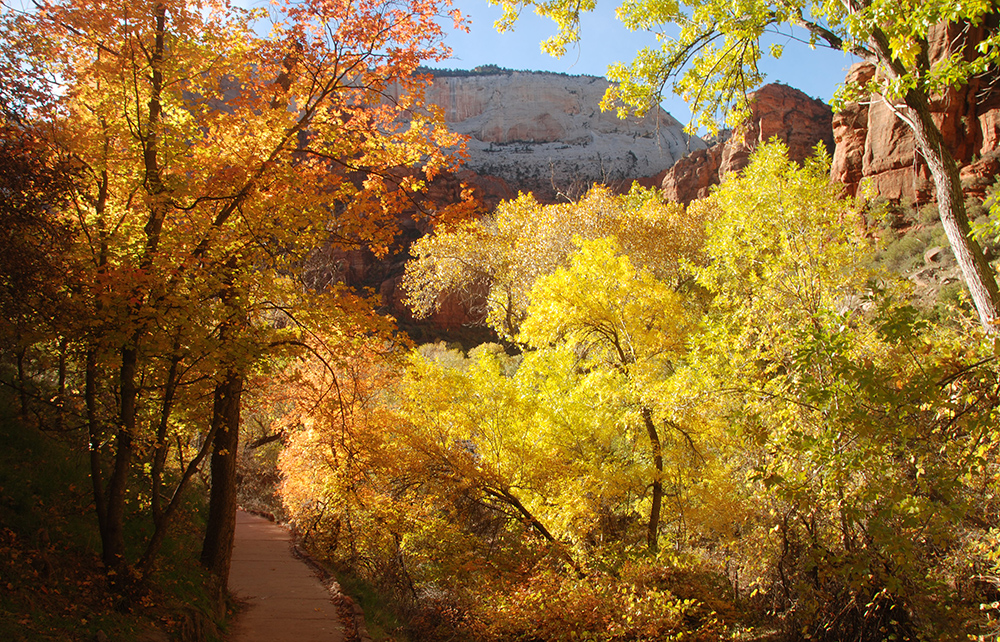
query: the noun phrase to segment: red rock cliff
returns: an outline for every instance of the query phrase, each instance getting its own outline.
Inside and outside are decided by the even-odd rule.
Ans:
[[[761,143],[776,137],[788,144],[790,157],[800,163],[810,155],[817,143],[823,142],[829,149],[833,150],[832,111],[825,103],[811,98],[799,90],[781,84],[768,84],[751,96],[751,114],[746,125],[740,132],[705,150],[700,150],[683,158],[664,173],[661,186],[667,199],[684,203],[707,196],[711,187],[718,184],[728,173],[741,170],[748,164],[751,153]]]
[[[934,187],[925,163],[916,149],[909,129],[878,96],[850,106],[834,117],[834,136],[837,145],[831,175],[833,180],[844,183],[849,193],[856,194],[861,181],[867,178],[882,197],[914,204],[925,203],[934,199]],[[994,182],[1000,168],[997,151],[1000,140],[1000,76],[995,72],[986,76],[973,78],[967,85],[957,90],[950,90],[930,101],[933,115],[956,161],[962,169],[963,186],[967,194],[983,197],[986,188]],[[932,64],[956,53],[967,52],[967,57],[975,53],[974,47],[988,33],[996,29],[998,20],[994,19],[979,27],[964,29],[954,25],[940,25],[932,29],[929,36],[929,53]],[[866,82],[876,72],[868,63],[857,63],[848,73],[847,82]]]

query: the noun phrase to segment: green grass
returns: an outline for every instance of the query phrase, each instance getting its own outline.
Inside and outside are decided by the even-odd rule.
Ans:
[[[904,275],[924,265],[924,252],[929,248],[938,246],[949,247],[949,243],[943,229],[943,225],[939,223],[928,227],[911,228],[904,234],[888,243],[878,259],[886,268],[898,274]]]
[[[369,582],[350,573],[335,573],[336,578],[341,587],[342,592],[350,596],[363,608],[365,625],[372,638],[377,642],[383,640],[392,640],[399,642],[410,639],[405,632],[405,626],[396,612],[394,606]]]

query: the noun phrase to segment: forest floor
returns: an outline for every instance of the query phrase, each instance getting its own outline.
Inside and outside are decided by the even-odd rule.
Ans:
[[[241,511],[237,515],[236,535],[229,581],[230,590],[243,606],[227,638],[231,642],[345,642],[347,635],[329,591],[306,563],[292,554],[290,531],[263,518]]]

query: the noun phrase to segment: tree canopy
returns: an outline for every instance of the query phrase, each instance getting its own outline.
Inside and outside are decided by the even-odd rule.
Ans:
[[[12,206],[26,219],[7,219],[5,255],[39,224],[27,217],[27,203],[52,228],[65,272],[44,305],[18,306],[17,316],[37,329],[21,358],[41,363],[57,350],[61,400],[85,430],[105,566],[124,585],[149,573],[181,496],[203,460],[212,459],[212,490],[203,561],[225,587],[235,508],[235,472],[242,396],[270,362],[341,345],[336,340],[317,341],[316,321],[332,326],[325,332],[391,334],[356,294],[337,287],[314,293],[300,276],[302,262],[322,244],[386,253],[403,208],[431,213],[421,194],[429,181],[452,162],[444,150],[459,143],[435,114],[421,108],[423,81],[414,75],[422,61],[447,57],[438,20],[448,5],[437,1],[273,2],[265,9],[243,9],[224,2],[55,2],[36,2],[27,12],[5,6],[0,17],[0,84],[12,94],[3,111],[4,152],[15,151],[33,180],[19,186],[28,196]],[[138,478],[144,485],[154,532],[139,548],[126,540],[126,519]],[[14,150],[20,135],[72,171],[66,185],[48,186],[49,166],[31,167],[33,149]],[[5,280],[5,303],[13,314],[23,283]]]
[[[481,219],[443,227],[416,242],[410,251],[414,258],[408,265],[403,284],[411,307],[417,316],[426,316],[439,306],[445,293],[461,293],[473,312],[502,336],[514,338],[527,312],[528,293],[537,278],[567,263],[568,256],[575,251],[574,237],[586,240],[609,236],[615,236],[634,262],[667,281],[675,288],[682,288],[690,277],[681,259],[699,262],[701,218],[686,214],[680,205],[664,203],[656,191],[636,187],[628,195],[615,195],[608,188],[595,186],[578,203],[542,205],[530,194],[502,203],[495,212]]]
[[[821,46],[847,51],[875,65],[878,71],[864,87],[843,87],[839,100],[871,95],[884,102],[911,130],[933,178],[942,222],[986,332],[994,332],[1000,319],[1000,295],[994,271],[971,235],[957,166],[930,111],[930,98],[948,88],[965,85],[976,75],[995,74],[1000,56],[996,3],[989,0],[956,3],[949,0],[932,0],[915,4],[883,0],[831,0],[784,2],[746,2],[735,0],[628,0],[618,7],[618,18],[630,29],[655,32],[661,46],[643,48],[632,63],[612,65],[607,77],[619,83],[608,88],[602,107],[642,112],[659,102],[665,91],[674,90],[690,104],[697,123],[715,131],[721,115],[733,126],[740,125],[748,112],[748,94],[764,81],[758,64],[765,55],[782,57],[785,47],[773,44],[765,54],[763,40],[768,33],[784,33],[790,40],[802,40],[811,47]],[[596,7],[596,1],[490,0],[505,10],[498,24],[501,29],[513,28],[521,9],[529,8],[554,20],[558,31],[543,46],[551,53],[561,56],[568,44],[579,42],[579,15]],[[976,29],[980,36],[974,43],[969,30]],[[931,49],[935,34],[944,40]]]
[[[290,434],[285,492],[294,517],[331,559],[349,563],[406,603],[428,637],[576,639],[720,639],[748,634],[737,613],[756,614],[777,639],[965,639],[993,620],[989,585],[973,588],[973,575],[996,567],[997,373],[993,342],[981,335],[971,342],[964,326],[931,323],[907,302],[907,286],[877,267],[874,244],[848,224],[862,204],[840,197],[822,152],[801,166],[788,160],[783,144],[761,145],[746,170],[685,210],[650,207],[643,193],[615,197],[597,189],[574,204],[540,206],[523,197],[512,204],[531,212],[500,236],[491,221],[438,231],[418,249],[416,271],[437,265],[450,276],[425,282],[429,301],[480,276],[467,265],[491,267],[484,285],[522,283],[518,322],[506,346],[482,345],[465,354],[441,344],[421,346],[397,370],[368,364],[340,375],[349,391]],[[588,236],[569,236],[566,252],[522,256],[524,248],[544,248],[576,211]],[[653,258],[643,230],[663,228],[687,233]],[[623,229],[618,208],[632,213]],[[649,228],[634,223],[645,209]]]

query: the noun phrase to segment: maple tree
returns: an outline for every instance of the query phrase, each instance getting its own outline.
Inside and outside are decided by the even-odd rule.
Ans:
[[[73,189],[75,175],[65,158],[28,124],[19,121],[14,114],[5,114],[0,141],[0,260],[0,307],[3,311],[4,336],[15,337],[15,353],[21,419],[25,419],[29,413],[30,378],[26,370],[31,345],[41,339],[65,318],[58,283],[64,269],[68,243],[68,231],[63,223],[49,217],[52,210],[65,206]],[[66,390],[65,363],[64,357],[58,375],[57,403],[61,403]],[[61,357],[65,356],[65,346],[61,346]]]
[[[421,109],[422,81],[413,75],[421,61],[446,56],[438,20],[447,2],[276,2],[266,9],[245,10],[222,2],[141,2],[112,5],[88,1],[40,2],[28,13],[5,7],[2,24],[4,82],[20,88],[21,113],[76,167],[80,178],[67,205],[48,213],[70,229],[72,261],[62,302],[73,305],[75,318],[49,332],[70,345],[82,394],[92,465],[93,495],[102,538],[104,562],[120,582],[127,583],[125,519],[138,457],[149,463],[154,534],[140,563],[140,573],[148,572],[181,493],[205,457],[212,457],[213,484],[203,561],[220,579],[227,576],[235,507],[233,489],[242,389],[266,357],[302,346],[302,305],[339,306],[342,298],[337,292],[311,296],[294,274],[302,259],[323,242],[341,247],[366,247],[384,255],[395,234],[398,212],[405,207],[421,209],[420,191],[450,161],[443,149],[458,143],[435,114]],[[177,448],[182,468],[167,471],[170,449]],[[176,481],[173,493],[164,497],[167,472]],[[255,30],[267,18],[271,34],[262,37]]]
[[[926,162],[934,183],[941,220],[985,330],[993,333],[1000,318],[1000,293],[993,270],[971,233],[958,169],[930,109],[932,98],[977,78],[995,74],[1000,54],[995,3],[985,1],[956,3],[949,0],[933,0],[915,5],[886,0],[742,3],[729,0],[638,0],[621,3],[617,15],[629,29],[655,32],[660,46],[643,48],[632,63],[610,66],[607,77],[614,82],[602,103],[605,108],[618,107],[620,115],[633,108],[640,113],[657,104],[668,86],[688,101],[700,124],[716,130],[718,113],[728,114],[731,125],[738,126],[748,112],[747,94],[764,82],[759,63],[765,55],[764,40],[771,33],[818,46],[849,52],[875,65],[878,71],[864,87],[844,86],[839,100],[870,95],[883,102],[913,132],[917,148]],[[553,55],[562,55],[568,45],[579,41],[580,15],[595,8],[597,1],[537,0],[490,0],[505,10],[498,27],[512,29],[523,7],[554,20],[559,31],[542,45]],[[944,37],[940,60],[931,59],[931,31]],[[768,54],[779,59],[785,48],[772,44]],[[974,43],[969,33],[977,30],[983,38]]]

